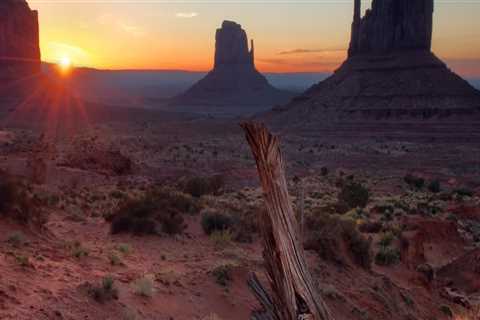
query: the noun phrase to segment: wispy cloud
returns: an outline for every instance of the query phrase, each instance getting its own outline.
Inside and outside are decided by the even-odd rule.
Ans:
[[[179,12],[174,15],[178,18],[186,18],[186,19],[198,17],[196,16],[200,15],[196,12]]]
[[[132,22],[115,16],[111,14],[105,14],[100,16],[97,20],[98,23],[102,25],[110,25],[115,27],[133,36],[138,37],[142,37],[147,33],[143,27],[136,25]]]
[[[297,49],[282,51],[277,54],[282,55],[293,55],[300,54],[319,53],[342,52],[347,50],[344,48],[334,48],[332,49]]]
[[[280,58],[261,58],[257,59],[258,63],[264,65],[268,69],[283,70],[287,70],[324,72],[331,72],[337,68],[342,63],[342,58],[323,59],[321,58],[315,57],[311,59],[303,59]]]

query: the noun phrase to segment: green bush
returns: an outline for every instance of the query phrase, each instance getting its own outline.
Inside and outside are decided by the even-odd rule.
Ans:
[[[425,183],[425,182],[424,178],[416,176],[411,174],[407,174],[404,178],[405,183],[406,183],[411,187],[420,190],[424,187]]]
[[[217,194],[224,188],[225,182],[224,177],[220,175],[216,175],[211,177],[195,177],[188,180],[186,182],[183,189],[184,192],[191,195],[197,198],[209,194]]]
[[[428,190],[433,193],[440,193],[441,191],[441,186],[439,181],[437,180],[432,180],[429,184],[428,186]]]
[[[472,190],[465,188],[458,188],[453,191],[453,195],[454,194],[461,197],[473,197],[474,193]]]
[[[210,235],[214,232],[219,231],[232,230],[234,222],[231,216],[227,214],[216,211],[208,211],[203,213],[201,223],[203,229],[206,234]]]
[[[30,223],[37,227],[42,227],[47,221],[47,216],[46,211],[41,209],[42,203],[39,199],[31,195],[29,191],[29,186],[21,181],[12,177],[3,171],[0,171],[0,214],[4,216],[9,217],[23,224],[28,224]]]
[[[381,237],[378,243],[380,246],[385,247],[390,246],[395,238],[395,235],[390,231],[386,232],[381,236]]]
[[[153,277],[146,275],[141,278],[137,279],[133,284],[134,291],[137,295],[145,297],[152,297],[155,291]]]
[[[400,253],[398,249],[389,247],[381,247],[379,251],[376,255],[375,258],[375,262],[377,265],[384,266],[388,266],[396,264],[400,261]]]
[[[222,265],[217,267],[212,271],[212,275],[214,276],[216,283],[222,286],[228,286],[228,285],[232,279],[232,266],[230,265]]]
[[[346,211],[356,208],[364,208],[367,204],[369,200],[370,195],[369,190],[359,183],[355,182],[350,182],[343,185],[340,192],[338,196],[338,204],[345,205],[348,210]],[[344,213],[343,211],[338,213]]]
[[[89,289],[89,293],[94,299],[96,301],[100,303],[104,303],[114,299],[118,299],[118,290],[114,284],[114,280],[111,276],[107,276],[102,279],[101,285],[94,286]]]
[[[371,265],[371,245],[370,241],[364,238],[361,233],[357,230],[355,221],[347,219],[343,219],[339,216],[335,215],[330,215],[320,212],[315,212],[307,218],[306,224],[309,228],[305,244],[306,249],[314,250],[323,259],[335,262],[342,265],[346,263],[346,257],[342,256],[342,247],[346,248],[355,263],[368,270]]]
[[[111,222],[111,230],[112,234],[124,233],[128,232],[140,235],[151,234],[155,234],[162,232],[172,235],[182,233],[185,228],[183,213],[191,214],[199,211],[200,208],[196,201],[187,196],[168,189],[160,189],[149,192],[142,198],[128,201],[121,206],[116,213],[106,219]]]
[[[441,305],[439,309],[442,313],[446,315],[447,317],[452,318],[454,317],[453,311],[451,309],[448,305]]]

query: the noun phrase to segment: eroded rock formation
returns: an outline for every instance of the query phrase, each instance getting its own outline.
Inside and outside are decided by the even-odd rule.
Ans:
[[[247,35],[246,33],[239,24],[229,21],[224,21],[221,28],[216,30],[216,38],[215,59],[214,68],[219,68],[226,65],[241,65],[245,67],[254,67],[254,44],[252,39],[251,42],[251,49],[249,52]]]
[[[360,54],[383,54],[401,50],[419,50],[430,51],[431,47],[433,16],[433,0],[406,0],[402,1],[394,0],[373,0],[372,4],[372,8],[367,10],[364,17],[361,19],[361,0],[355,0],[354,5],[354,17],[352,25],[351,41],[349,51],[349,56]]]
[[[272,122],[283,126],[289,125],[315,128],[324,125],[372,120],[403,121],[435,119],[439,120],[460,119],[480,119],[480,93],[455,73],[448,69],[446,65],[431,52],[433,0],[373,0],[371,7],[361,19],[360,0],[354,0],[354,17],[348,58],[332,76],[312,87],[285,107],[278,108],[268,115]]]
[[[276,104],[286,103],[291,96],[289,92],[279,90],[270,85],[266,78],[256,70],[254,60],[254,48],[253,39],[249,50],[247,34],[238,23],[228,21],[224,21],[221,28],[216,30],[216,38],[214,68],[201,80],[194,85],[186,92],[173,100],[173,105],[193,106],[197,105],[214,106],[261,106],[270,107]]]
[[[2,0],[0,3],[0,80],[2,82],[20,79],[36,74],[40,71],[40,58],[39,35],[38,15],[37,11],[31,10],[25,0]]]

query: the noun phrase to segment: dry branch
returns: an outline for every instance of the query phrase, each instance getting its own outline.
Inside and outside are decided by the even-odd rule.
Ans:
[[[264,255],[267,269],[270,279],[273,296],[270,300],[263,298],[266,292],[261,286],[258,280],[249,284],[272,319],[287,320],[309,319],[316,320],[332,320],[333,318],[323,300],[317,293],[307,266],[302,245],[297,232],[297,227],[294,213],[288,192],[284,169],[284,165],[277,137],[273,136],[262,124],[250,123],[245,123],[241,125],[246,134],[246,138],[250,146],[256,162],[267,208],[266,213],[261,216],[260,228],[263,236],[264,244]],[[272,303],[274,308],[267,309],[268,301]],[[256,291],[253,285],[257,286]]]

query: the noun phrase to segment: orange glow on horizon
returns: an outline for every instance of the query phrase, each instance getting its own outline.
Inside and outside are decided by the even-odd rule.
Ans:
[[[72,63],[69,57],[65,56],[63,56],[60,60],[58,64],[59,67],[63,74],[64,74],[68,73],[71,69],[72,67]]]

